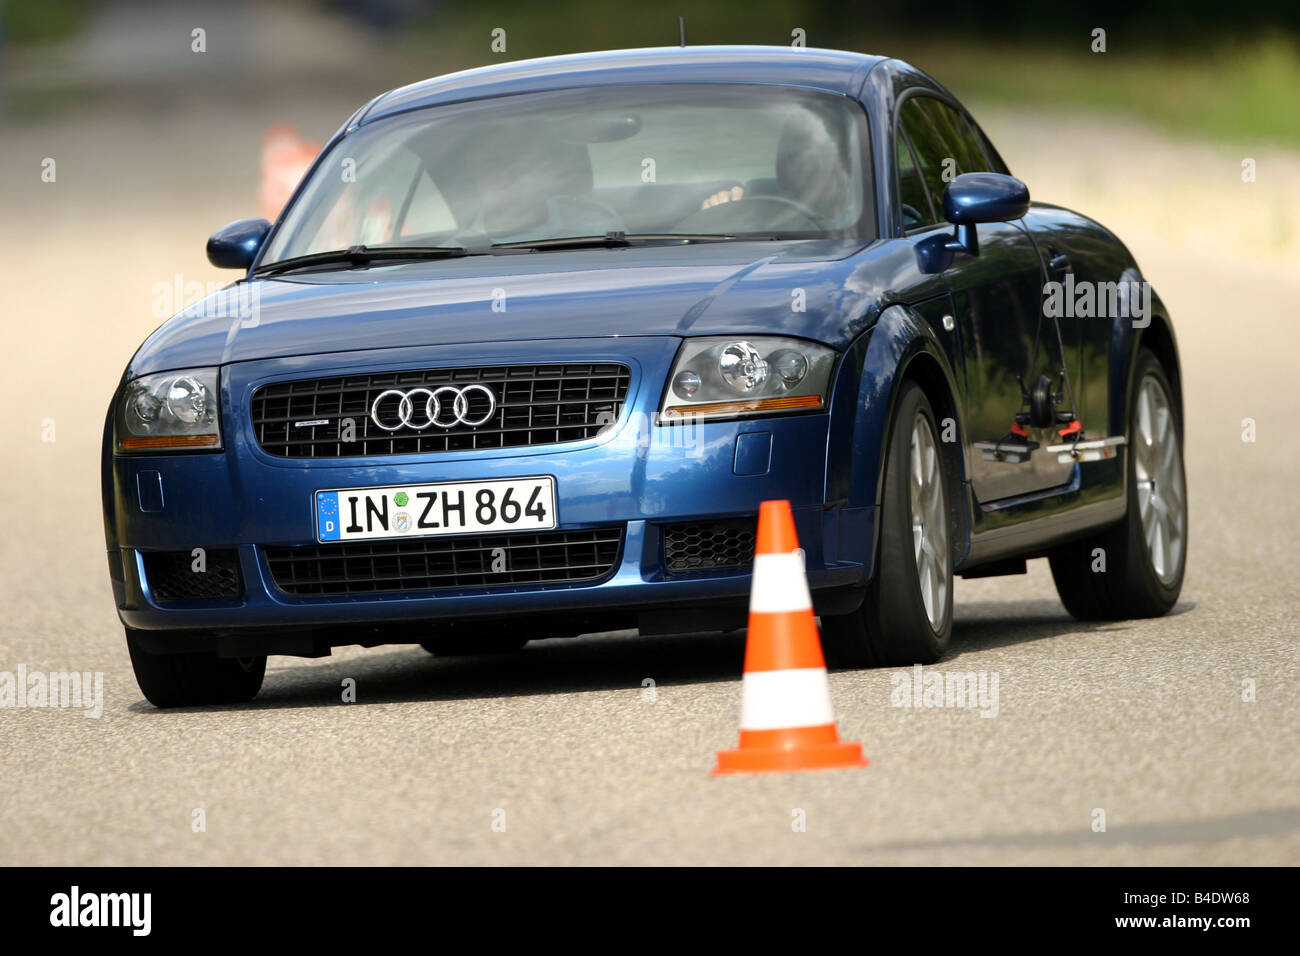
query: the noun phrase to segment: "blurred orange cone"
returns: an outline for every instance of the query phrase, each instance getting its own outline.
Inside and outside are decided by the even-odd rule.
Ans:
[[[860,744],[840,741],[836,730],[823,655],[789,501],[764,501],[760,506],[742,690],[742,708],[738,748],[718,751],[714,775],[860,767],[868,765]]]
[[[275,124],[268,128],[264,136],[261,151],[258,200],[259,210],[264,218],[275,221],[321,149],[320,144],[304,139],[295,127],[289,124]]]

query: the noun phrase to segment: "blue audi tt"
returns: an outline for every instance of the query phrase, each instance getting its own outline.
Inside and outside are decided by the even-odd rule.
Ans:
[[[382,94],[353,114],[326,145],[276,223],[244,218],[216,232],[206,246],[212,264],[243,270],[240,280],[169,319],[135,353],[112,400],[103,437],[103,499],[110,579],[142,693],[158,707],[248,700],[260,690],[268,654],[326,656],[334,646],[417,642],[436,655],[510,651],[533,639],[635,627],[648,634],[743,627],[759,502],[791,500],[828,656],[843,667],[935,661],[950,643],[953,578],[1024,573],[1027,559],[1046,556],[1067,611],[1086,619],[1162,615],[1178,599],[1188,547],[1179,363],[1169,315],[1118,238],[1081,214],[1031,200],[972,116],[935,80],[899,60],[827,50],[701,46],[600,53],[505,64],[435,78]]]

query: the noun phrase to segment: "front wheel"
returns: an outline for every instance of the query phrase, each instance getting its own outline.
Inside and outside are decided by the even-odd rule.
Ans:
[[[267,656],[244,658],[221,658],[211,652],[189,652],[169,654],[157,654],[146,650],[137,632],[127,627],[126,636],[130,656],[137,683],[147,699],[158,708],[238,703],[249,701],[258,693],[263,682]]]
[[[822,618],[823,642],[832,665],[860,667],[934,663],[947,649],[951,636],[953,572],[950,540],[952,469],[938,442],[935,415],[922,388],[910,381],[904,383],[892,421],[886,459],[875,572],[861,607],[850,614]]]

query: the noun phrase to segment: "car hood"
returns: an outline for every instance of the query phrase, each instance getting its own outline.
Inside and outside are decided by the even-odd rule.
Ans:
[[[837,240],[738,242],[681,246],[575,250],[471,257],[240,281],[183,310],[156,330],[136,353],[127,377],[171,369],[349,350],[562,338],[645,335],[788,334],[842,347],[873,321],[896,265],[885,251],[890,243]]]

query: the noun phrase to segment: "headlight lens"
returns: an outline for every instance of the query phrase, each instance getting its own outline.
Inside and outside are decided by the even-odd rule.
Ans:
[[[673,380],[673,390],[677,397],[687,401],[691,400],[698,390],[701,384],[700,376],[693,371],[688,370],[678,373]]]
[[[804,354],[794,349],[782,349],[772,355],[770,363],[780,377],[783,385],[787,388],[794,388],[802,381],[808,370],[808,359]]]
[[[750,342],[740,341],[724,346],[719,357],[718,366],[723,381],[738,394],[752,394],[766,381],[768,374],[768,363]]]
[[[206,368],[144,376],[128,383],[118,403],[116,414],[116,447],[119,452],[199,449],[219,449],[221,445],[218,410],[219,401],[218,368]]]
[[[660,421],[669,422],[689,418],[720,419],[820,409],[826,406],[827,391],[836,353],[828,347],[798,340],[767,336],[745,337],[710,337],[687,340],[677,355],[660,411]]]

